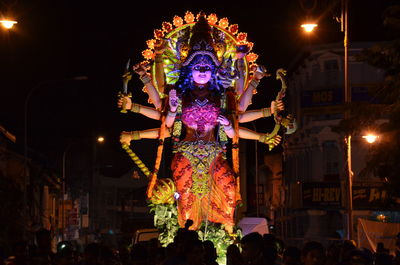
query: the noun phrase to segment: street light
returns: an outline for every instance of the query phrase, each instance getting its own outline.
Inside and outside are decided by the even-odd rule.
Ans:
[[[92,229],[96,229],[98,224],[97,215],[98,217],[98,208],[94,198],[98,197],[97,196],[97,191],[96,186],[95,184],[99,182],[97,181],[98,175],[98,171],[99,169],[97,165],[98,154],[98,144],[100,145],[104,143],[106,139],[102,136],[98,136],[96,140],[97,141],[93,141],[92,152],[93,150],[92,157],[92,165],[91,180],[90,184],[89,203],[89,219],[90,223],[89,225]]]
[[[61,235],[62,241],[64,240],[65,224],[65,204],[66,186],[66,177],[65,170],[66,156],[67,152],[71,145],[72,144],[68,144],[63,153],[62,160],[62,210],[61,231]]]
[[[306,24],[302,24],[301,26],[304,30],[305,32],[309,33],[313,31],[318,25],[314,23],[304,23]]]
[[[319,19],[315,19],[315,15],[314,11],[317,7],[318,3],[318,1],[312,1],[312,5],[306,5],[305,1],[299,1],[300,6],[302,10],[306,12],[306,19],[305,17],[306,22],[301,25],[301,26],[304,30],[306,33],[310,33],[319,25],[315,22]]]
[[[346,158],[347,164],[346,168],[347,174],[346,179],[347,185],[347,212],[348,216],[347,223],[347,239],[353,239],[353,216],[352,193],[352,188],[353,178],[351,155],[351,134],[349,133],[344,139],[346,147]],[[343,40],[344,56],[344,68],[343,66],[344,74],[344,103],[347,104],[351,103],[351,90],[349,89],[348,70],[348,0],[341,0],[341,30],[344,34]],[[304,24],[300,26],[307,32],[312,32],[317,25],[318,24]],[[349,110],[345,110],[344,115],[344,119],[347,120],[350,115]]]
[[[73,143],[69,143],[66,147],[63,152],[62,161],[62,207],[61,234],[62,240],[64,240],[65,226],[66,226],[65,221],[65,200],[67,196],[66,187],[66,157],[70,148]],[[96,145],[96,141],[98,143],[103,143],[106,139],[102,136],[98,136],[94,145]],[[96,152],[96,148],[94,148],[93,152]],[[96,156],[96,154],[93,155]]]
[[[347,228],[348,232],[347,235],[347,239],[349,240],[353,239],[353,202],[352,191],[353,179],[351,149],[351,134],[345,136],[345,140],[347,148],[347,198],[347,202],[348,217]],[[341,30],[344,34],[343,44],[344,50],[344,94],[345,104],[351,103],[351,90],[349,89],[348,70],[348,0],[342,0],[342,8]],[[345,120],[349,119],[350,114],[348,110],[346,110],[344,116]]]
[[[364,138],[367,142],[371,144],[376,142],[378,140],[379,136],[371,133],[368,134],[361,137]]]
[[[6,29],[8,30],[12,28],[13,28],[14,25],[17,24],[17,21],[5,19],[1,20],[0,21],[1,25]]]

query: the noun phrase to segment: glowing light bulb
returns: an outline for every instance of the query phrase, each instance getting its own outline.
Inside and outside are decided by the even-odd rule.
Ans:
[[[377,219],[378,220],[382,222],[385,222],[387,218],[388,217],[382,214],[380,214],[376,217]]]
[[[311,24],[302,24],[301,27],[307,32],[311,32],[315,29],[314,28],[318,26],[317,24],[313,24],[309,23]]]
[[[361,137],[363,138],[369,143],[373,143],[377,140],[378,136],[377,135],[369,134]]]
[[[105,138],[101,136],[97,138],[97,140],[100,144],[101,143],[105,141]]]
[[[14,25],[14,24],[18,23],[16,21],[8,20],[0,20],[0,22],[4,28],[9,29],[11,29]]]

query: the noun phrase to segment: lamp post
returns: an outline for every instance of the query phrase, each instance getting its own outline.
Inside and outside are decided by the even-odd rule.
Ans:
[[[31,88],[25,98],[24,105],[24,122],[23,141],[24,163],[24,174],[23,181],[24,185],[23,192],[23,216],[24,214],[23,221],[23,235],[26,239],[26,223],[28,206],[27,205],[27,197],[28,171],[28,112],[29,102],[34,92],[40,88],[44,87],[46,85],[54,84],[69,81],[79,81],[88,80],[88,76],[76,76],[71,78],[58,80],[47,80],[40,82],[35,86]]]
[[[62,240],[64,240],[65,226],[66,226],[65,219],[65,199],[67,194],[66,189],[66,181],[67,177],[66,172],[66,160],[68,152],[73,143],[69,143],[66,147],[63,152],[62,159],[62,216],[61,225],[62,229],[61,230],[61,234]],[[94,142],[94,148],[93,152],[94,152],[93,156],[96,157],[96,151],[97,151],[96,147],[95,147],[97,143],[101,144],[105,142],[105,138],[102,136],[98,136]]]
[[[98,144],[102,144],[106,141],[105,137],[101,136],[97,136],[96,141],[93,141],[92,158],[92,168],[90,185],[89,206],[89,225],[92,229],[97,229],[98,223],[97,217],[98,215],[98,210],[97,203],[94,198],[97,198],[97,194],[96,183],[98,183],[97,179],[98,175],[98,170],[97,161],[98,157],[97,152],[97,146]]]
[[[66,176],[65,172],[66,168],[65,166],[66,162],[66,156],[67,152],[71,145],[72,144],[68,144],[63,153],[62,160],[62,197],[61,195],[62,201],[62,214],[61,227],[62,227],[61,231],[61,235],[62,241],[64,241],[65,223],[65,204],[66,186]]]
[[[353,199],[352,192],[353,180],[351,148],[351,133],[345,136],[346,152],[346,156],[347,166],[346,164],[347,172],[347,176],[346,180],[347,184],[347,213],[348,217],[347,224],[347,239],[349,240],[353,239]],[[351,91],[349,87],[348,72],[348,0],[342,0],[341,5],[342,3],[341,26],[341,30],[344,34],[343,44],[344,52],[344,99],[345,104],[351,103]],[[345,121],[349,118],[350,115],[349,110],[346,110],[344,114]]]
[[[347,158],[347,209],[348,213],[347,234],[347,239],[351,241],[354,237],[353,236],[353,199],[352,192],[353,180],[352,163],[352,159],[351,154],[352,156],[351,141],[352,137],[350,133],[346,135],[345,139],[347,150],[346,154]],[[368,134],[361,137],[368,143],[371,144],[375,143],[379,136],[375,134],[370,133]],[[345,103],[350,103],[351,101],[349,101]],[[346,112],[348,116],[348,111],[346,111]],[[350,100],[352,99],[351,98],[349,94]],[[347,0],[343,0],[346,1],[347,3]],[[348,92],[348,90],[345,91]]]
[[[351,134],[349,133],[345,135],[345,145],[346,153],[345,151],[346,171],[346,193],[347,201],[346,205],[347,215],[347,239],[349,240],[353,239],[353,213],[352,194],[353,174],[352,170],[351,151]],[[344,102],[346,105],[352,102],[351,95],[351,91],[349,87],[348,68],[348,0],[341,0],[341,30],[344,34],[343,38],[344,58],[343,67],[344,79],[343,90],[344,98]],[[307,23],[300,26],[308,33],[312,32],[318,25],[315,23]],[[344,119],[347,120],[350,115],[349,110],[345,110],[344,115]]]

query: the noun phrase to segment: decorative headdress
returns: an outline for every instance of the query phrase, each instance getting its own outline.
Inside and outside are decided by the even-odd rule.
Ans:
[[[206,19],[204,15],[205,14],[201,14],[197,23],[193,26],[191,30],[192,34],[189,43],[189,52],[188,56],[182,64],[182,66],[186,66],[198,55],[206,55],[210,57],[213,61],[216,66],[219,66],[221,63],[218,58],[215,52],[213,45],[214,45],[214,41],[211,34],[211,28]]]
[[[230,25],[227,18],[218,19],[215,13],[207,16],[203,13],[199,13],[196,17],[191,12],[187,11],[183,19],[177,15],[173,19],[173,23],[165,22],[162,23],[162,29],[158,29],[153,32],[155,38],[147,41],[148,48],[141,53],[147,61],[153,60],[155,56],[154,47],[156,40],[163,39],[167,40],[168,46],[162,55],[167,84],[175,84],[179,77],[180,73],[180,68],[189,64],[193,58],[200,54],[210,56],[217,67],[228,63],[233,64],[236,56],[238,46],[247,46],[247,51],[251,50],[253,43],[247,41],[247,33],[239,33],[237,24]],[[246,65],[255,63],[258,56],[254,53],[248,53],[245,58]],[[153,76],[155,72],[154,66],[152,70]],[[246,70],[248,73],[249,66]]]

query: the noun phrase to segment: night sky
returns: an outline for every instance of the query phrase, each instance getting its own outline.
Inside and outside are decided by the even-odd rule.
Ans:
[[[67,145],[73,142],[79,150],[91,145],[95,136],[102,134],[107,138],[107,153],[114,168],[118,164],[123,165],[116,175],[132,166],[127,157],[119,147],[118,136],[121,130],[137,130],[157,127],[160,123],[132,114],[120,114],[116,107],[117,93],[121,88],[121,77],[126,61],[130,58],[134,63],[142,60],[141,53],[146,47],[145,41],[153,37],[153,29],[160,28],[163,21],[171,22],[174,15],[184,16],[185,11],[189,10],[196,14],[202,10],[207,14],[216,13],[219,18],[228,17],[230,24],[239,24],[239,32],[248,32],[248,39],[256,44],[252,50],[260,55],[258,63],[265,65],[272,74],[280,67],[286,68],[294,56],[308,44],[341,42],[343,37],[339,24],[331,17],[340,16],[339,7],[327,8],[335,1],[319,1],[314,13],[320,16],[318,35],[306,38],[298,26],[307,13],[296,0],[266,1],[241,1],[241,3],[224,1],[141,1],[141,5],[134,1],[81,1],[71,0],[25,1],[1,1],[0,11],[3,15],[11,13],[18,23],[12,32],[0,31],[0,70],[1,76],[0,123],[17,136],[16,149],[22,150],[24,115],[24,103],[29,91],[33,91],[28,103],[28,142],[30,147],[50,158],[60,158]],[[350,41],[374,41],[386,38],[382,20],[382,10],[395,1],[375,0],[350,0],[349,21],[349,31]],[[272,77],[262,83],[251,107],[265,106],[280,87]],[[136,103],[146,104],[147,97],[141,90],[142,86],[137,77],[129,85]],[[144,152],[156,146],[149,147],[151,140],[136,144]],[[87,81],[76,81],[73,77],[86,76]],[[263,130],[265,121],[256,123]],[[306,6],[314,1],[304,1]]]

